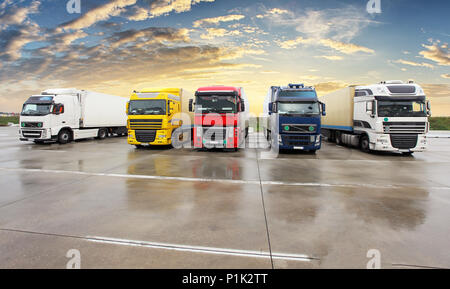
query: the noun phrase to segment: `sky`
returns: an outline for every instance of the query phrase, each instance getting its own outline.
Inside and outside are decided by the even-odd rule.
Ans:
[[[243,86],[250,103],[250,111],[257,115],[262,112],[263,101],[269,87],[275,85],[286,85],[291,82],[315,86],[319,95],[353,84],[371,84],[386,80],[413,80],[421,85],[431,100],[433,116],[450,116],[450,49],[448,45],[450,37],[450,1],[428,0],[380,0],[381,13],[368,13],[367,7],[368,0],[154,0],[79,0],[81,13],[69,13],[65,4],[73,0],[1,0],[0,8],[0,112],[19,112],[24,101],[32,94],[37,94],[48,88],[72,87],[128,97],[133,90],[156,87],[180,87],[194,92],[199,86],[216,85]]]

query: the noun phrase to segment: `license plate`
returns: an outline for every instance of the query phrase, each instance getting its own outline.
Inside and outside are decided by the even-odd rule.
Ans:
[[[210,141],[209,144],[219,144],[219,142],[217,141]]]
[[[294,146],[294,149],[303,150],[304,148],[305,147],[299,146]]]

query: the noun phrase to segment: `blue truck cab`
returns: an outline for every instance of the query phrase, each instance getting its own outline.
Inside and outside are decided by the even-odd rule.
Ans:
[[[321,148],[321,116],[325,114],[325,105],[319,101],[314,87],[301,84],[290,84],[287,86],[272,86],[269,90],[265,104],[267,108],[267,122],[265,134],[269,142],[272,146],[276,146],[280,149],[308,151],[314,153]]]

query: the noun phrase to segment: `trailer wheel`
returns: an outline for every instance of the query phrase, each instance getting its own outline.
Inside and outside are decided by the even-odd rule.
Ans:
[[[107,130],[103,128],[101,129],[99,129],[97,139],[100,139],[101,140],[106,138],[107,136]]]
[[[367,135],[363,135],[361,138],[360,142],[360,146],[362,151],[368,153],[370,152],[370,144],[369,139]]]
[[[69,130],[65,129],[64,129],[60,131],[58,135],[58,142],[61,144],[67,144],[71,139],[71,134]]]
[[[342,144],[341,134],[340,132],[336,132],[335,137],[335,141],[336,145],[337,145],[341,146]]]

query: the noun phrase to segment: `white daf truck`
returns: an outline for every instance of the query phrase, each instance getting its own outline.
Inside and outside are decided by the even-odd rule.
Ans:
[[[42,92],[41,94],[32,96],[24,103],[20,118],[20,140],[25,141],[31,140],[37,143],[41,143],[49,141],[56,141],[62,144],[75,140],[89,138],[94,138],[103,139],[110,135],[116,134],[123,135],[127,135],[127,121],[126,108],[127,98],[71,88],[67,89],[49,89]]]
[[[319,99],[327,105],[327,115],[322,118],[322,134],[335,143],[359,146],[364,152],[377,151],[400,152],[407,155],[427,149],[427,139],[426,135],[429,130],[429,123],[428,118],[431,114],[430,105],[421,87],[411,81],[407,83],[396,81],[384,81],[378,84],[363,86],[350,86],[323,96]]]

